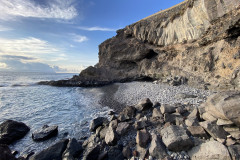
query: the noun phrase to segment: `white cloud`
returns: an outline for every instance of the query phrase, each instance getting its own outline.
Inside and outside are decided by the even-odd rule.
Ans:
[[[13,29],[11,28],[10,28],[0,25],[0,32],[9,31]]]
[[[77,10],[74,5],[73,6],[72,0],[56,0],[46,1],[49,3],[46,5],[41,5],[37,4],[30,0],[0,0],[0,11],[1,9],[0,15],[0,19],[5,20],[15,20],[17,16],[18,17],[24,17],[45,18],[51,18],[69,20],[75,18],[78,14]]]
[[[6,69],[7,68],[7,64],[5,63],[1,63],[0,61],[0,69]]]
[[[115,31],[118,29],[108,28],[101,27],[95,26],[97,27],[79,27],[77,28],[81,30],[92,31]]]
[[[75,34],[71,34],[73,37],[73,41],[81,43],[85,41],[88,41],[88,38],[85,36]]]
[[[32,37],[27,37],[29,38],[14,39],[10,39],[0,38],[0,56],[1,54],[3,55],[7,54],[9,55],[13,55],[28,56],[34,54],[42,54],[55,53],[59,52],[59,50],[51,45],[46,41]]]

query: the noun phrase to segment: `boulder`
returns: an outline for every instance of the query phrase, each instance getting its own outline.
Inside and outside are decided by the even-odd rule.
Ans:
[[[118,146],[113,146],[115,147],[110,147],[110,148],[108,152],[108,159],[111,160],[124,160],[124,158],[121,148]]]
[[[51,126],[45,125],[41,128],[43,129],[38,130],[34,132],[33,131],[32,138],[35,141],[41,141],[49,139],[52,137],[57,136],[58,132],[58,126]]]
[[[101,147],[99,146],[101,145],[97,145],[95,146],[94,146],[90,148],[88,148],[84,154],[83,158],[81,159],[84,160],[97,160],[100,154]]]
[[[211,96],[207,99],[206,103],[202,104],[203,105],[206,107],[206,112],[210,113],[210,114],[219,119],[229,120],[233,122],[239,127],[240,127],[240,111],[239,113],[240,107],[240,102],[239,104],[240,98],[240,92],[236,92],[230,91],[228,92],[220,92],[216,94]]]
[[[188,126],[199,126],[199,122],[198,122],[197,118],[188,118],[185,120],[185,124]]]
[[[99,133],[99,137],[102,139],[105,139],[106,134],[108,129],[108,127],[103,127]]]
[[[195,108],[188,116],[188,118],[199,119],[200,115],[199,116],[199,112],[197,108]]]
[[[153,104],[150,100],[151,99],[147,98],[142,100],[139,102],[140,103],[135,106],[135,107],[138,111],[142,111],[147,110],[152,108]]]
[[[71,140],[69,141],[66,149],[63,153],[62,156],[62,160],[75,160],[75,158],[78,158],[83,151],[82,145],[79,143],[77,141],[74,137],[73,139],[69,139]]]
[[[119,121],[126,121],[131,119],[135,117],[136,112],[136,108],[132,106],[128,106],[124,108],[122,112],[120,112],[119,117],[118,116]]]
[[[176,107],[171,105],[166,104],[162,104],[160,108],[160,110],[162,114],[169,113],[174,113],[176,111]]]
[[[208,136],[204,129],[200,126],[191,126],[187,127],[188,131],[195,137],[204,138],[206,138],[207,140]]]
[[[194,143],[190,137],[188,136],[186,131],[183,127],[174,125],[172,125],[170,126],[165,128],[161,130],[162,139],[167,148],[172,151],[179,151],[188,150],[192,148]]]
[[[11,151],[7,145],[1,144],[0,145],[0,160],[17,160],[14,155],[12,155]]]
[[[189,157],[190,155],[191,160],[206,160],[210,159],[225,160],[231,160],[231,158],[227,148],[222,144],[216,141],[208,141],[210,142],[203,143],[200,145],[193,148],[189,151],[188,152]]]
[[[233,122],[228,120],[218,119],[217,121],[217,125],[223,126],[226,125],[230,125],[235,124]]]
[[[203,121],[205,122],[200,122],[199,124],[215,139],[219,138],[222,139],[226,139],[226,138],[228,134],[222,127],[223,126],[219,126],[212,122],[208,121]]]
[[[163,115],[160,110],[160,107],[156,107],[155,109],[154,107],[152,114],[152,118],[162,118],[163,116]]]
[[[149,153],[148,148],[144,148],[142,147],[138,144],[137,143],[136,148],[137,151],[136,154],[138,156],[134,156],[140,158],[138,159],[143,159],[147,158],[147,156]],[[135,155],[134,153],[133,155]]]
[[[136,121],[134,125],[134,127],[136,130],[140,130],[143,129],[148,126],[148,125],[147,121],[142,120],[140,121]]]
[[[111,145],[109,146],[113,146],[116,145],[118,140],[118,136],[115,130],[111,127],[109,127],[106,133],[107,136],[105,136],[105,140],[106,144]]]
[[[126,122],[121,122],[123,123],[119,123],[116,129],[117,134],[119,135],[123,135],[127,132],[130,127],[130,125]]]
[[[104,117],[99,117],[94,119],[93,119],[90,125],[90,131],[94,132],[98,127],[103,125],[107,123],[108,123],[108,119]]]
[[[130,159],[132,156],[132,151],[130,147],[129,146],[125,146],[127,147],[124,147],[122,152],[124,157],[128,159]]]
[[[162,159],[168,155],[166,151],[166,149],[164,145],[162,143],[161,139],[155,134],[153,134],[152,137],[152,139],[149,150],[149,154],[156,159]]]
[[[216,119],[214,116],[207,112],[203,113],[201,117],[202,117],[202,119],[206,120],[204,121],[209,121],[213,122],[217,121],[217,117]]]
[[[164,119],[165,123],[169,122],[173,124],[176,124],[176,120],[178,119],[178,121],[183,121],[183,117],[181,115],[177,114],[171,114],[165,113],[164,115]]]
[[[6,144],[8,145],[22,138],[29,132],[30,128],[28,126],[21,122],[17,122],[12,120],[7,120],[1,124],[0,125],[0,144]]]
[[[111,128],[116,129],[118,125],[118,122],[116,118],[115,120],[114,120],[109,123],[109,127],[113,127]]]
[[[145,129],[137,131],[136,142],[140,147],[145,148],[149,142],[151,137],[150,138],[150,133]]]
[[[232,158],[232,160],[239,160],[240,158],[240,145],[239,144],[237,145],[232,145],[228,146],[228,149],[230,154]]]
[[[69,140],[62,140],[60,141],[46,149],[45,149],[42,151],[34,155],[29,159],[32,160],[54,160],[52,159],[57,160],[62,160],[62,155],[66,148]]]

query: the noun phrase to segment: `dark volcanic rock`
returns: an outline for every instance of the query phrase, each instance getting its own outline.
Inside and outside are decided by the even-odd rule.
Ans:
[[[17,122],[12,120],[8,120],[4,122],[0,125],[0,144],[10,144],[22,138],[29,132],[30,128],[23,123],[21,122]]]
[[[51,146],[48,148],[38,153],[32,157],[31,156],[30,160],[62,160],[62,155],[67,146],[69,140],[62,140],[58,142],[52,146]]]
[[[103,125],[105,125],[103,124],[108,122],[108,119],[104,117],[99,117],[97,118],[92,120],[91,124],[90,125],[90,129],[91,131],[95,131],[98,127]]]
[[[186,131],[183,127],[172,125],[168,127],[161,130],[162,139],[167,148],[172,151],[181,151],[186,150],[184,151],[191,149],[193,147],[193,143],[192,139],[188,136]]]
[[[0,144],[0,160],[16,160],[16,158],[12,155],[11,151],[7,145],[4,145]]]
[[[151,99],[148,98],[141,100],[141,102],[139,102],[139,104],[135,106],[138,111],[142,111],[152,108],[153,104],[150,100]]]
[[[33,132],[32,137],[34,141],[41,141],[46,140],[57,135],[58,133],[58,126],[52,126],[44,125],[41,130],[40,130]]]
[[[132,106],[128,106],[124,108],[122,112],[120,112],[118,120],[119,119],[121,121],[126,121],[133,118],[135,116],[136,112],[136,108]]]
[[[97,160],[100,154],[100,149],[102,148],[98,145],[96,146],[94,146],[92,147],[87,150],[83,157],[83,160]]]
[[[83,151],[82,145],[80,143],[76,142],[78,141],[74,138],[70,140],[68,144],[66,149],[62,155],[62,160],[75,160],[75,158],[78,158]]]
[[[110,147],[109,151],[108,152],[108,160],[124,160],[124,157],[122,151],[118,146],[113,146],[115,147]]]

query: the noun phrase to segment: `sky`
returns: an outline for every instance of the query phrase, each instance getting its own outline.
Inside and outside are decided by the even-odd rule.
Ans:
[[[173,0],[169,1],[163,0],[0,0],[0,71],[45,72],[61,72],[78,73],[83,69],[91,65],[95,65],[98,61],[98,45],[104,41],[116,35],[116,30],[120,29],[157,12],[166,9],[183,1],[184,0]]]

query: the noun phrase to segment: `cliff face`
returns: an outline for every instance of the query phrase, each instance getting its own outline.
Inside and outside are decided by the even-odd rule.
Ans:
[[[180,4],[169,9],[159,12],[155,14],[117,31],[116,36],[103,42],[99,47],[99,63],[93,67],[90,67],[80,73],[80,75],[72,79],[72,83],[76,83],[81,84],[87,82],[91,84],[102,84],[114,81],[118,81],[133,80],[140,77],[148,77],[162,81],[168,81],[173,77],[184,77],[188,80],[188,84],[199,87],[203,87],[225,89],[240,89],[240,40],[239,36],[240,32],[240,0],[186,0]]]

